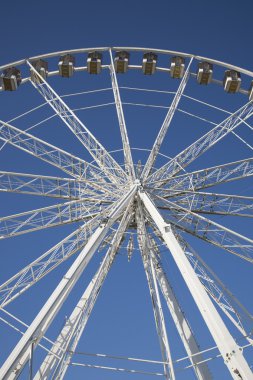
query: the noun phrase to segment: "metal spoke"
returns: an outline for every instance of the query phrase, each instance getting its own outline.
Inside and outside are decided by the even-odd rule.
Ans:
[[[105,207],[101,200],[97,200],[94,202],[90,201],[86,202],[82,200],[78,200],[55,205],[33,210],[26,212],[0,218],[0,239],[12,237],[22,234],[47,228],[66,224],[92,218],[100,212],[102,207]]]
[[[226,316],[229,318],[243,336],[253,345],[253,340],[249,336],[251,335],[253,320],[253,316],[248,311],[236,298],[225,286],[215,273],[211,270],[203,260],[186,241],[178,231],[174,233],[184,252],[198,277],[208,293]]]
[[[78,251],[84,247],[88,239],[101,222],[102,219],[106,217],[113,206],[109,206],[109,208],[105,210],[100,214],[87,222],[51,248],[31,263],[26,266],[0,286],[0,309],[5,307],[39,281],[54,269]]]
[[[18,378],[29,358],[30,349],[32,344],[36,347],[54,319],[65,300],[81,275],[98,247],[101,243],[108,232],[110,228],[123,212],[127,205],[135,195],[138,187],[135,184],[130,190],[115,206],[109,215],[109,219],[96,229],[93,235],[91,236],[86,245],[72,265],[52,294],[42,308],[28,329],[0,369],[0,378],[3,380],[13,380]]]
[[[57,147],[44,141],[9,124],[2,121],[0,121],[0,140],[4,141],[18,148],[56,167],[70,175],[79,179],[83,178],[92,182],[96,182],[101,183],[101,179],[103,176],[98,168],[77,157],[76,157]]]
[[[253,380],[253,374],[243,355],[242,351],[233,338],[210,299],[208,294],[195,273],[184,252],[177,240],[170,226],[162,217],[146,193],[142,192],[138,193],[145,207],[156,225],[176,264],[186,284],[189,289],[194,300],[218,348],[231,375],[234,380]]]
[[[63,379],[74,352],[82,335],[100,292],[106,277],[115,259],[116,254],[121,245],[123,236],[131,218],[131,214],[132,202],[131,202],[124,213],[118,228],[113,238],[110,246],[98,270],[94,276],[65,324],[53,345],[49,353],[44,360],[33,380],[40,380],[47,379],[50,374],[58,380]]]
[[[194,190],[194,191],[203,189],[224,183],[233,181],[238,180],[249,177],[253,175],[253,158],[250,158],[238,161],[229,163],[200,170],[177,176],[170,179],[164,187],[158,188],[155,189],[159,192],[159,195],[166,196],[171,189],[176,191],[181,192],[185,190]]]
[[[149,182],[156,182],[163,183],[187,166],[198,157],[214,145],[250,117],[252,116],[253,112],[253,103],[250,101],[227,118],[211,130],[188,147],[159,169],[149,177]]]
[[[89,195],[89,190],[87,189],[85,190],[85,182],[75,180],[75,179],[55,177],[21,173],[17,173],[2,171],[0,171],[0,191],[5,192],[10,192],[26,194],[43,196],[60,198],[67,199],[80,199],[81,195],[84,189]],[[92,195],[95,195],[95,192],[92,192]]]
[[[190,76],[190,69],[193,58],[191,58],[187,68],[181,80],[180,84],[169,108],[157,137],[151,151],[142,173],[141,176],[142,181],[145,182],[150,173],[152,169],[158,154],[163,141],[166,135],[173,118],[176,111],[186,85]]]
[[[162,359],[164,363],[164,372],[166,380],[175,380],[175,374],[173,365],[167,333],[165,325],[164,317],[161,304],[155,273],[154,264],[150,252],[151,244],[148,237],[143,214],[140,204],[136,216],[137,220],[137,224],[138,238],[139,246],[148,283],[151,298],[152,302],[157,332],[159,339],[160,346],[162,355]]]
[[[111,181],[115,183],[126,182],[127,179],[126,174],[119,165],[87,128],[74,113],[58,95],[41,75],[39,74],[31,63],[27,61],[29,67],[33,73],[33,80],[30,80],[32,84],[39,92],[67,126],[85,147],[97,163],[100,168],[107,174]]]
[[[219,215],[241,216],[248,217],[253,217],[253,197],[249,197],[232,195],[211,193],[197,192],[193,192],[187,191],[184,195],[174,196],[172,201],[175,202],[181,206],[190,210],[195,213],[199,213]]]
[[[170,210],[163,210],[165,213],[166,220],[181,229],[229,252],[253,264],[253,240],[240,234],[198,214],[192,212],[170,201],[159,198],[158,197],[156,202],[157,206],[170,206]]]
[[[134,168],[131,151],[127,132],[124,114],[121,99],[118,83],[114,65],[112,53],[111,48],[109,52],[111,62],[110,67],[110,71],[112,86],[116,108],[118,119],[120,130],[124,153],[125,169],[126,171],[131,177],[133,181],[136,178]]]

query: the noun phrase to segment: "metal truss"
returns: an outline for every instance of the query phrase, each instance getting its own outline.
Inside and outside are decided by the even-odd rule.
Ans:
[[[148,195],[143,192],[139,192],[139,195],[145,207],[156,225],[170,252],[189,289],[194,300],[225,362],[231,375],[234,380],[249,380],[253,379],[253,375],[242,353],[242,351],[233,338],[221,318],[208,295],[208,294],[195,273],[184,252],[177,240],[170,226],[162,217],[148,196]]]
[[[179,243],[192,266],[196,274],[210,296],[217,305],[236,327],[243,336],[253,345],[253,339],[250,337],[253,323],[253,316],[248,311],[225,286],[215,273],[210,269],[204,261],[185,240],[178,232],[175,235]]]
[[[136,178],[134,168],[131,151],[127,132],[124,114],[121,99],[118,83],[116,74],[112,55],[112,51],[111,50],[109,51],[111,63],[110,66],[110,71],[112,86],[116,108],[121,136],[123,147],[125,166],[125,170],[131,177],[133,181]]]
[[[148,237],[147,233],[143,214],[142,209],[140,205],[139,206],[136,214],[137,224],[138,238],[139,246],[148,283],[151,298],[152,302],[157,332],[159,339],[163,362],[164,362],[164,375],[167,380],[175,380],[175,374],[173,365],[167,333],[165,325],[164,317],[159,294],[155,273],[154,264],[151,255],[150,250],[151,244]]]
[[[178,195],[172,196],[172,201],[183,207],[191,210],[192,212],[197,213],[220,215],[240,216],[247,217],[253,217],[253,197],[248,197],[233,195],[199,192],[187,191],[182,195]]]
[[[253,115],[253,102],[248,102],[242,107],[227,118],[184,150],[163,166],[151,175],[148,179],[148,183],[154,182],[158,183],[163,183],[179,172],[207,150],[214,145],[241,124]]]
[[[86,245],[74,262],[68,271],[40,311],[15,348],[0,369],[0,378],[3,380],[7,380],[17,379],[22,370],[29,359],[31,348],[34,349],[45,333],[65,300],[81,275],[83,271],[108,232],[113,223],[117,220],[133,197],[136,194],[137,188],[135,184],[126,195],[118,202],[110,213],[108,220],[98,227],[88,241]]]
[[[43,278],[54,269],[78,251],[84,247],[88,239],[101,222],[102,219],[108,214],[112,207],[111,205],[106,211],[101,213],[97,216],[88,221],[65,238],[47,251],[31,263],[27,265],[16,274],[0,286],[0,308],[4,308],[10,303]]]
[[[12,237],[22,234],[39,230],[55,226],[63,225],[69,223],[81,221],[86,219],[90,219],[98,214],[106,204],[103,203],[102,200],[96,199],[95,202],[90,201],[78,200],[73,201],[46,207],[22,213],[0,218],[0,239]]]
[[[93,181],[93,186],[97,179],[100,184],[103,177],[100,170],[96,166],[92,165],[81,159],[72,155],[57,147],[42,140],[7,123],[0,121],[0,140],[8,143],[15,147],[24,151],[58,168],[68,174],[79,179],[82,178]]]
[[[29,174],[0,171],[0,191],[43,196],[60,198],[65,199],[79,199],[84,187],[85,187],[85,182],[78,181],[74,179],[57,177],[35,175]],[[92,195],[96,194],[93,190]],[[87,192],[90,190],[86,190]]]
[[[160,149],[162,143],[166,135],[173,118],[176,111],[186,85],[190,76],[190,69],[193,59],[192,57],[184,74],[176,93],[170,106],[157,137],[151,151],[142,173],[141,176],[143,183],[146,181],[152,169]]]
[[[36,374],[33,380],[46,380],[50,374],[52,379],[59,380],[63,379],[71,360],[74,351],[75,351],[79,341],[85,328],[106,277],[115,259],[116,254],[122,242],[123,237],[131,218],[132,201],[128,206],[121,220],[118,228],[110,244],[110,246],[98,270],[94,276],[83,294],[77,304],[58,336],[51,349]]]
[[[4,192],[58,198],[60,203],[0,218],[0,240],[51,227],[77,223],[70,234],[31,262],[27,263],[0,286],[0,311],[23,325],[20,329],[0,316],[2,321],[21,333],[22,337],[0,368],[0,380],[15,380],[24,375],[23,369],[28,366],[29,380],[62,380],[71,365],[150,375],[162,376],[169,380],[177,380],[177,364],[187,359],[188,365],[181,369],[191,368],[197,380],[211,380],[213,376],[206,362],[212,359],[205,354],[212,349],[218,350],[233,380],[253,380],[253,373],[243,354],[244,344],[240,347],[227,328],[225,321],[229,322],[233,329],[248,346],[253,346],[253,316],[226,287],[214,272],[194,250],[185,239],[190,234],[243,259],[248,262],[253,263],[253,240],[214,221],[217,215],[225,216],[224,220],[241,217],[248,223],[253,215],[253,197],[219,193],[218,186],[253,176],[253,157],[187,173],[185,168],[218,142],[231,133],[245,144],[244,148],[253,150],[253,146],[233,130],[242,124],[253,132],[253,128],[247,121],[253,114],[253,104],[251,100],[233,113],[183,94],[190,77],[197,79],[196,74],[190,71],[194,60],[216,64],[252,77],[253,73],[216,61],[187,54],[181,54],[189,62],[178,88],[170,105],[145,164],[139,161],[135,169],[123,110],[123,106],[113,59],[113,50],[153,51],[140,48],[101,48],[97,51],[107,51],[109,61],[101,67],[109,71],[112,87],[64,95],[69,96],[112,90],[115,102],[71,109],[32,65],[39,59],[55,57],[60,52],[21,61],[30,68],[31,77],[22,79],[22,83],[29,82],[42,96],[46,102],[6,122],[0,120],[0,140],[46,163],[63,172],[67,179],[56,172],[56,176],[0,171],[0,193]],[[163,373],[134,370],[90,364],[74,363],[72,359],[109,271],[120,248],[131,261],[135,239],[137,239],[149,288],[162,357],[162,361],[103,355],[111,359],[122,359],[163,365]],[[38,109],[42,110],[44,105],[49,105],[55,112],[53,117],[58,116],[80,142],[94,160],[90,163],[24,131],[10,124]],[[109,105],[115,105],[123,149],[124,165],[119,164],[76,115],[75,111]],[[195,117],[200,121],[214,125],[211,130],[155,171],[154,166],[176,111]],[[30,325],[26,324],[7,310],[9,305],[43,279],[70,258],[72,263],[67,271]],[[197,338],[202,331],[194,333],[187,316],[173,289],[173,278],[168,278],[164,268],[167,254],[171,255],[215,343],[215,347],[201,350]],[[104,255],[88,286],[66,320],[55,341],[48,339],[47,331],[78,281],[97,251]],[[229,116],[217,125],[203,117],[178,108],[182,97],[188,101],[196,101],[217,110],[226,112]],[[164,299],[187,356],[172,361],[174,344],[168,339],[162,305],[161,294]],[[39,367],[34,359],[38,345],[47,352]],[[252,98],[253,90],[240,88],[239,92]],[[95,51],[94,49],[77,49],[73,54]],[[170,68],[156,67],[156,71],[170,73]],[[168,108],[151,104],[130,103],[126,104]],[[142,69],[141,65],[131,65],[127,62],[130,69]],[[88,70],[86,66],[74,68],[76,72]],[[52,117],[34,123],[33,129]],[[203,190],[217,185],[214,193]],[[154,53],[168,54],[168,52],[154,49]],[[220,80],[210,78],[212,83],[221,84]],[[44,76],[57,75],[58,71],[53,71]],[[145,90],[139,88],[122,87],[129,90]],[[154,93],[164,93],[165,91],[148,89]],[[169,53],[178,56],[178,51]],[[89,354],[98,357],[102,354]],[[39,64],[48,64],[40,60]],[[0,69],[9,69],[12,65]]]
[[[171,178],[168,182],[163,188],[157,189],[157,192],[159,189],[159,195],[166,196],[170,194],[170,190],[181,192],[185,190],[199,190],[203,189],[224,183],[238,180],[249,177],[253,175],[253,158],[246,159],[221,165],[200,170],[178,176]]]
[[[181,308],[174,292],[163,269],[161,261],[158,255],[156,255],[151,249],[151,257],[153,261],[157,279],[159,285],[164,297],[173,320],[186,351],[189,357],[189,359],[193,368],[197,379],[200,380],[211,380],[212,376],[207,365],[204,361],[203,356],[200,351],[200,349],[193,332],[190,326],[189,322],[186,318]]]
[[[31,63],[27,61],[28,66],[33,73],[33,80],[30,81],[62,120],[73,133],[85,147],[97,163],[101,170],[107,174],[111,181],[115,183],[126,182],[127,178],[126,174],[119,165],[87,128],[74,113],[58,95],[41,75],[39,74]]]
[[[177,204],[167,200],[159,198],[157,203],[158,207],[164,205],[169,207],[169,209],[163,209],[166,220],[182,230],[200,238],[229,252],[253,264],[253,240],[225,227],[224,226],[191,211],[184,208]]]

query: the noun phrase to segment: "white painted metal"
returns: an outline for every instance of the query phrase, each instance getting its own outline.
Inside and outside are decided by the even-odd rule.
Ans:
[[[122,241],[123,236],[131,217],[131,211],[132,204],[130,203],[125,212],[117,231],[105,256],[98,270],[89,284],[70,316],[67,320],[50,351],[47,355],[35,376],[33,380],[46,380],[50,374],[53,375],[53,379],[58,380],[63,379],[69,364],[72,354],[75,350],[81,336],[87,323],[101,289],[104,281],[114,261],[117,252]]]
[[[33,85],[39,92],[62,120],[73,133],[85,147],[97,163],[100,168],[107,173],[111,181],[115,183],[126,182],[127,179],[126,174],[119,165],[89,130],[59,96],[46,81],[36,70],[28,60],[27,63],[37,80],[30,80]]]
[[[148,182],[152,182],[156,181],[160,183],[164,183],[165,182],[184,168],[215,144],[227,135],[251,116],[253,115],[253,102],[249,102],[229,116],[223,121],[192,144],[155,172],[148,178]]]
[[[135,184],[120,201],[115,206],[109,215],[109,219],[102,224],[94,233],[88,241],[86,245],[72,265],[57,287],[43,307],[19,342],[0,369],[0,378],[3,380],[12,380],[17,378],[29,358],[30,348],[33,340],[36,346],[47,330],[71,290],[77,281],[111,226],[118,218],[136,193],[137,188]]]
[[[176,380],[172,359],[169,343],[166,330],[164,317],[162,308],[156,279],[154,266],[151,257],[150,249],[151,245],[147,233],[144,218],[141,206],[138,203],[138,209],[136,215],[139,246],[147,279],[152,303],[156,326],[158,336],[163,360],[164,364],[164,373],[166,380]]]
[[[161,261],[159,259],[152,251],[151,253],[151,260],[153,261],[157,279],[162,292],[173,320],[177,329],[179,335],[183,343],[188,356],[190,360],[198,380],[211,380],[212,376],[206,363],[197,364],[203,362],[203,356],[200,352],[200,349],[192,330],[187,319],[186,319],[173,290],[162,267]]]
[[[136,178],[134,168],[131,151],[127,132],[124,114],[121,99],[118,83],[118,82],[113,59],[112,52],[113,51],[109,50],[110,58],[111,62],[110,67],[110,71],[112,86],[114,97],[119,124],[121,136],[123,147],[125,166],[125,170],[131,177],[133,181]]]
[[[141,177],[143,183],[146,181],[152,169],[158,154],[163,141],[166,135],[173,118],[176,111],[181,98],[188,81],[190,74],[190,69],[193,59],[191,58],[186,70],[180,82],[179,86],[166,115],[160,130],[155,141],[147,161],[142,172]]]
[[[173,196],[172,201],[175,202],[181,206],[189,208],[192,212],[199,213],[219,215],[229,215],[236,216],[253,217],[253,197],[248,197],[232,195],[213,193],[199,192],[187,191],[182,195],[177,195]]]
[[[166,220],[179,228],[192,234],[237,256],[253,264],[253,240],[203,216],[195,213],[173,202],[164,199],[158,200],[158,206],[163,204],[169,206],[169,208],[166,212]]]
[[[22,294],[39,281],[59,265],[85,246],[88,239],[99,225],[103,216],[105,219],[112,207],[112,206],[107,210],[107,213],[103,212],[98,215],[87,222],[47,251],[31,263],[26,266],[8,280],[1,285],[0,286],[0,309],[4,308],[11,302]]]
[[[158,189],[161,196],[166,196],[169,190],[185,191],[183,190],[198,190],[207,188],[216,185],[237,180],[249,177],[253,175],[253,158],[250,158],[242,160],[212,167],[192,172],[174,177],[169,180],[167,184],[162,188]],[[165,192],[161,191],[165,189]]]
[[[96,166],[92,165],[81,159],[72,155],[65,151],[34,136],[0,120],[0,140],[8,143],[52,165],[57,167],[73,177],[79,178],[82,177],[89,179],[89,175],[93,182],[96,177],[101,183],[101,171]],[[92,175],[88,174],[92,169]]]
[[[243,355],[241,348],[236,343],[222,320],[201,283],[195,273],[176,238],[169,224],[165,222],[148,196],[143,192],[139,192],[139,195],[143,203],[157,227],[170,251],[179,270],[182,275],[201,314],[218,348],[231,375],[234,380],[249,380],[253,379],[253,374]]]
[[[107,206],[99,200],[94,202],[79,200],[74,200],[76,201],[67,202],[34,210],[1,218],[0,219],[0,239],[16,236],[22,234],[47,228],[55,226],[67,224],[67,223],[81,221],[86,219],[90,219],[98,214],[102,210],[100,209]]]

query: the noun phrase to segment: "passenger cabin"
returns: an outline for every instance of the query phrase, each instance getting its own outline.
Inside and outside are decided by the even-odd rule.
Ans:
[[[67,54],[60,57],[58,65],[59,70],[59,74],[60,76],[68,78],[72,76],[74,72],[75,58],[75,57],[69,54]]]
[[[128,69],[129,58],[130,54],[126,51],[117,51],[115,55],[114,61],[115,69],[116,73],[126,73]]]
[[[197,77],[197,82],[200,84],[204,84],[206,85],[210,83],[212,79],[213,69],[213,65],[207,62],[199,62],[198,66]]]
[[[226,69],[225,74],[223,81],[224,90],[229,93],[235,93],[239,91],[241,83],[241,77],[240,73],[234,70],[227,70]]]
[[[184,74],[185,64],[185,60],[183,57],[177,56],[175,56],[171,58],[170,74],[172,78],[182,78],[183,74]]]
[[[144,74],[146,75],[150,75],[154,74],[155,70],[156,70],[157,56],[155,53],[149,52],[143,55],[142,69]]]
[[[88,73],[93,74],[98,74],[101,72],[102,58],[102,54],[99,52],[93,51],[95,52],[92,52],[88,53],[87,65],[87,69]]]
[[[48,75],[48,63],[45,61],[41,59],[40,59],[33,62],[32,61],[32,65],[35,69],[41,76],[45,80]],[[36,74],[32,69],[30,70],[31,74],[31,79],[34,81],[36,81]]]
[[[16,90],[19,85],[20,85],[22,80],[20,72],[20,70],[15,67],[11,67],[4,70],[1,76],[1,83],[3,90],[8,91],[12,91]]]

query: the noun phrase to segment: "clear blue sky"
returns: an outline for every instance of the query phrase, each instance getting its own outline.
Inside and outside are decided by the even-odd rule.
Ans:
[[[112,0],[92,2],[86,1],[46,0],[39,2],[26,0],[1,4],[1,34],[0,65],[31,56],[56,51],[79,48],[110,46],[129,46],[159,48],[192,53],[231,63],[253,71],[252,33],[251,29],[253,5],[250,0],[235,2],[225,0],[205,2],[197,0],[176,2],[163,0],[154,1],[132,0],[121,2]],[[127,262],[126,253],[120,255],[109,276],[80,346],[81,351],[159,359],[160,355],[146,281],[137,250],[131,262]],[[72,231],[74,227],[66,226],[1,241],[1,260],[0,283]],[[189,239],[223,280],[252,312],[253,306],[250,288],[253,268],[239,260],[215,249],[214,258],[209,258],[213,251],[206,244]],[[27,323],[31,321],[54,288],[68,266],[68,262],[31,290],[31,294],[19,299],[8,309]],[[126,119],[128,123],[131,146],[150,147],[165,113],[151,110],[134,113],[126,107]],[[1,170],[18,171],[58,175],[54,170],[20,154],[13,149],[6,148],[0,152]],[[42,101],[32,88],[29,92],[22,89],[13,102],[15,94],[0,94],[1,101],[4,96],[0,119],[7,120]],[[43,200],[26,196],[10,194],[1,194],[1,216],[56,203],[50,199]],[[108,149],[120,148],[120,140],[107,132],[108,122],[103,118],[111,115],[105,111],[97,113],[79,114]],[[234,151],[234,142],[229,140],[227,146],[216,149],[214,154],[200,160],[200,167],[209,166],[217,161],[221,163],[252,156],[252,152],[244,150]],[[145,379],[142,375],[126,375],[91,369],[70,369],[67,379],[113,379]],[[170,156],[179,151],[199,135],[200,131],[184,130],[180,129],[172,131],[172,140],[166,141],[162,149],[163,153]],[[48,334],[55,337],[64,323],[64,316],[69,313],[101,257],[97,255],[87,274],[73,292],[73,298],[68,302]],[[66,149],[69,142],[71,152],[82,155],[82,147],[74,145],[74,139],[63,132],[37,129],[34,133]],[[1,360],[2,362],[20,336],[0,322]],[[191,301],[185,301],[193,327],[197,330],[203,348],[211,347],[212,343],[207,333],[202,333],[203,325]],[[216,105],[232,110],[244,102],[242,97],[225,97],[211,89],[209,101]],[[169,82],[169,86],[160,74],[153,78],[138,77],[139,86],[150,87],[155,84],[157,88],[170,90],[176,84]],[[187,292],[184,286],[178,285],[178,273],[168,257],[167,270],[181,299],[185,299]],[[60,94],[83,89],[83,82],[61,82],[56,78],[54,83]],[[167,312],[168,332],[176,358],[184,355]],[[228,221],[228,227],[234,228],[252,238],[252,220],[243,221]],[[100,77],[86,79],[84,89],[106,87],[105,74]],[[232,187],[231,191],[252,195],[252,181],[247,181],[240,187]],[[144,98],[144,102],[167,105],[169,101],[163,96],[156,98]],[[137,76],[131,73],[130,79],[120,76],[120,85],[134,85]],[[222,375],[214,378],[225,380],[230,378],[226,370],[222,370],[219,363],[212,366],[214,370],[221,371]],[[81,98],[80,106],[96,103],[95,99]],[[208,113],[210,120],[220,121],[222,114]],[[100,364],[123,367],[128,364],[108,361]],[[192,373],[178,374],[178,379],[193,379]],[[188,107],[188,111],[199,112],[204,116],[205,110],[197,110],[195,104]],[[192,93],[200,98],[207,96],[202,92],[197,96],[198,88],[193,85]],[[79,356],[76,360],[91,363],[92,359]],[[253,145],[252,135],[247,134],[247,140]],[[177,122],[179,127],[184,120],[178,117]],[[149,129],[154,122],[158,122],[154,130]],[[26,128],[25,124],[16,123],[17,127]],[[230,192],[230,187],[224,187],[223,192]],[[110,101],[105,97],[97,102]],[[48,128],[53,127],[54,123],[50,121]],[[253,357],[249,358],[250,364],[253,364]],[[158,369],[151,366],[150,370]],[[101,128],[95,128],[100,123]]]

